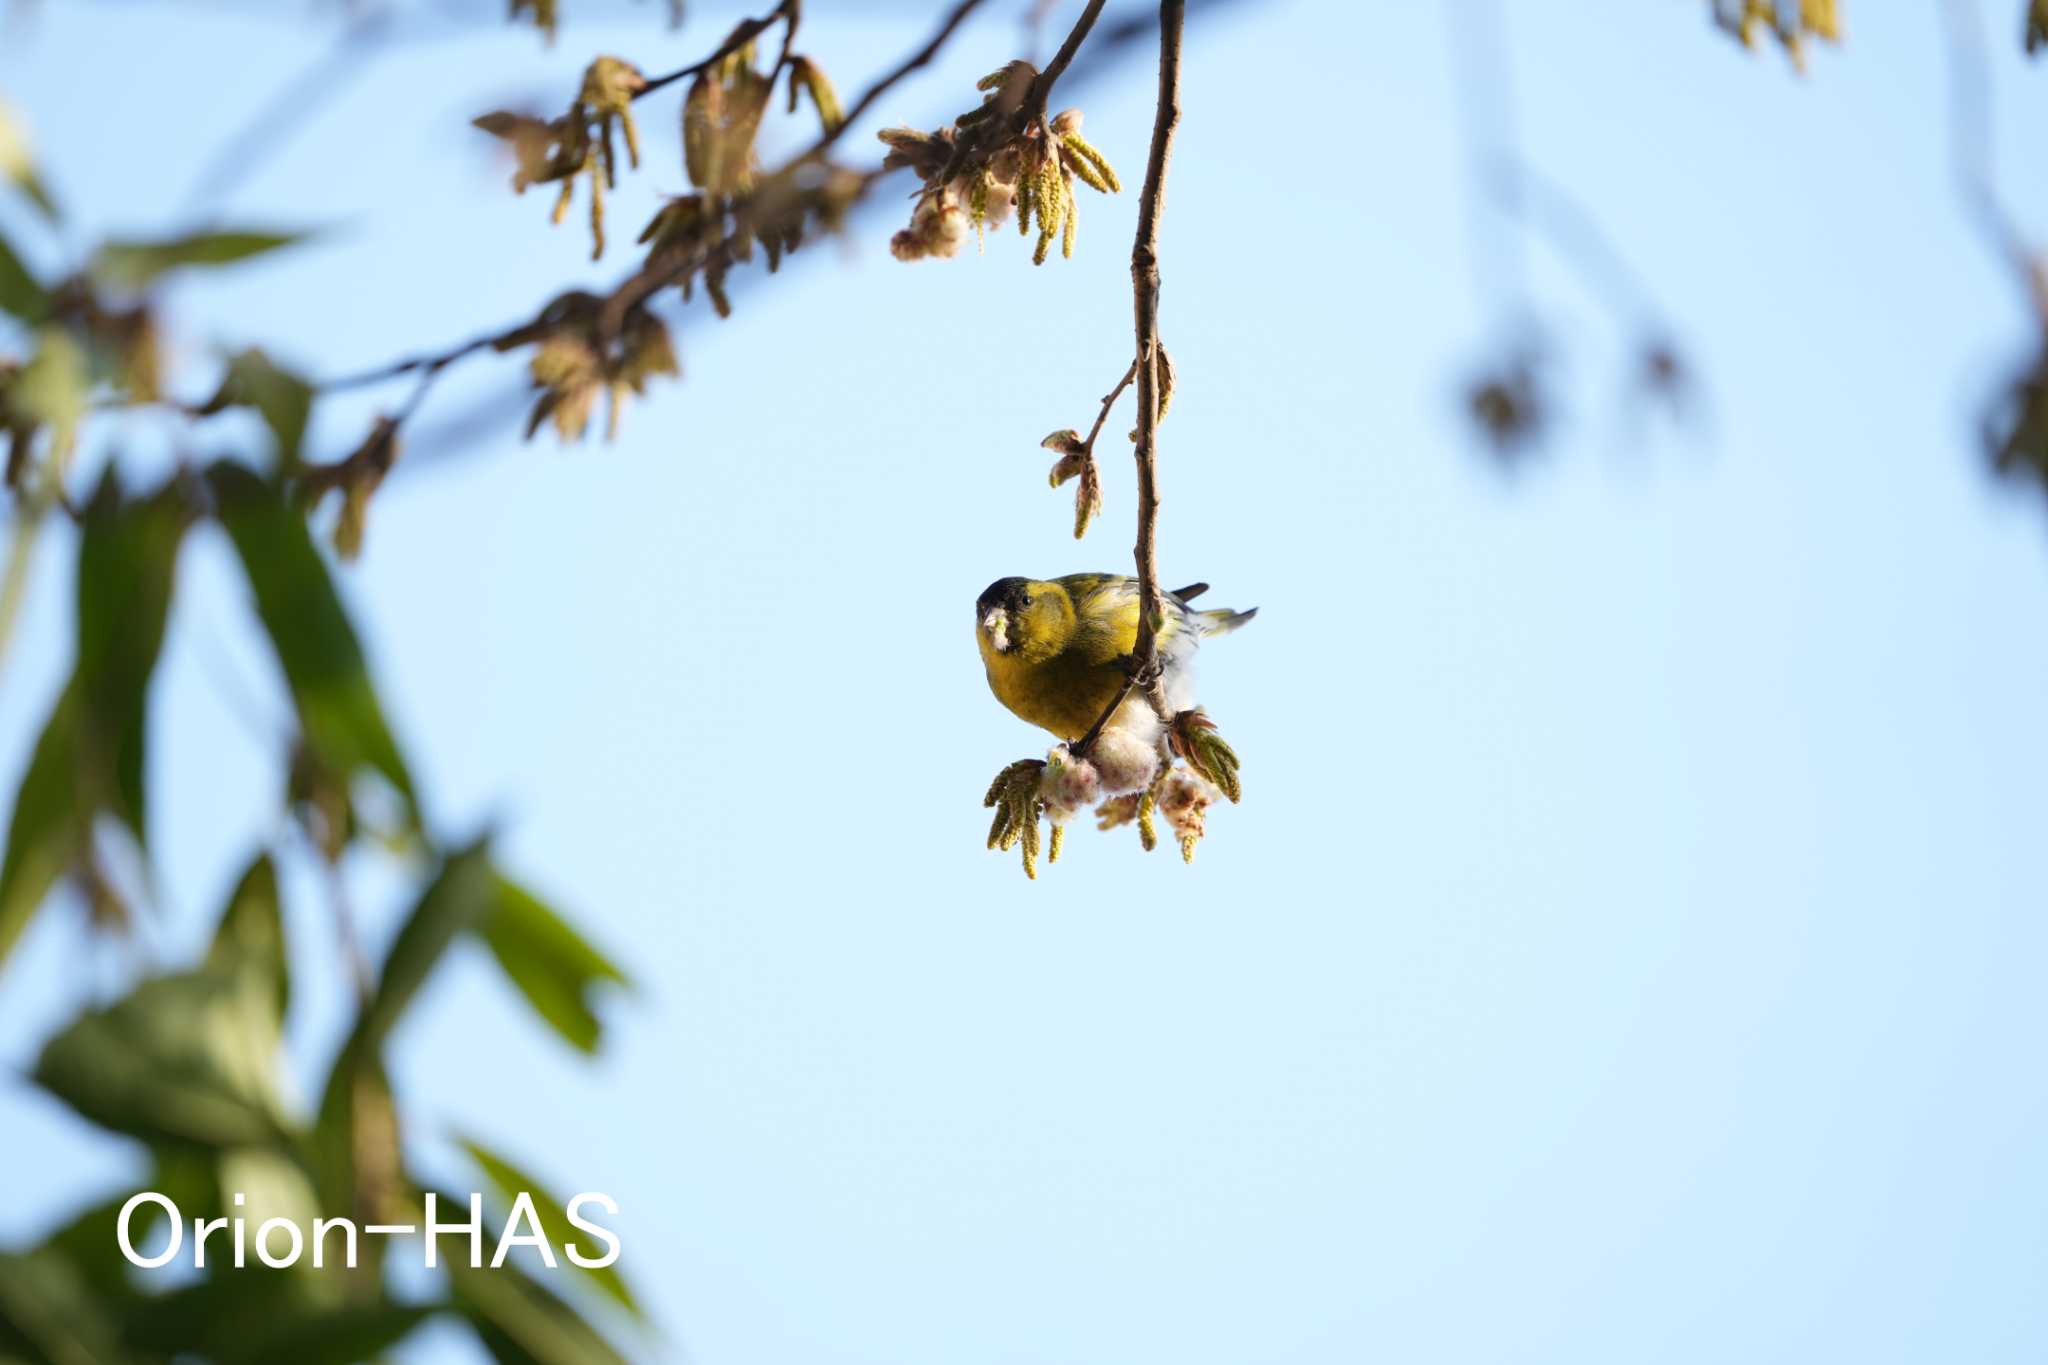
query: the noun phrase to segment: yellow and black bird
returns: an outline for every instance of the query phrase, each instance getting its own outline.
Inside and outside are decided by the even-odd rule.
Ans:
[[[1140,592],[1135,577],[1105,574],[1076,574],[1043,581],[1009,576],[989,585],[976,602],[977,638],[991,691],[1012,713],[1068,742],[1087,733],[1121,687],[1137,640]],[[1161,595],[1165,618],[1156,640],[1166,698],[1176,712],[1194,706],[1192,660],[1203,638],[1228,633],[1253,618],[1257,611],[1192,610],[1187,603],[1207,590],[1208,584],[1198,583]]]

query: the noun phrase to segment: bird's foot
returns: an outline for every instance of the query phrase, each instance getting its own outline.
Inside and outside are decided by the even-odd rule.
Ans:
[[[1130,681],[1135,690],[1150,689],[1163,675],[1163,663],[1155,650],[1149,659],[1141,660],[1134,654],[1119,655],[1115,662]]]

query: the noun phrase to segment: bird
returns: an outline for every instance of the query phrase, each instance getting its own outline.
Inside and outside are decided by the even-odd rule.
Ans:
[[[1083,572],[1048,580],[1007,577],[990,584],[975,602],[977,640],[991,692],[1013,714],[1069,743],[1084,737],[1124,686],[1137,642],[1140,597],[1138,580],[1122,575]],[[1202,582],[1162,594],[1163,621],[1155,641],[1168,706],[1177,712],[1193,706],[1192,660],[1202,640],[1236,630],[1254,617],[1257,610],[1194,610],[1187,604],[1209,588]],[[1151,707],[1134,695],[1112,724],[1151,725]]]

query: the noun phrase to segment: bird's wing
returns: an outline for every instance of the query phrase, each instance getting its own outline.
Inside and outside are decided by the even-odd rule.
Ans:
[[[1227,634],[1237,629],[1254,618],[1258,609],[1252,608],[1240,612],[1229,609],[1220,609],[1194,613],[1197,628],[1203,636]]]
[[[1138,617],[1137,580],[1121,575],[1081,574],[1058,580],[1069,593],[1075,605],[1078,627],[1071,648],[1091,665],[1107,664],[1135,649]]]
[[[1136,647],[1139,612],[1138,580],[1121,575],[1075,575],[1059,580],[1075,602],[1079,627],[1072,648],[1091,664],[1106,665],[1132,653]],[[1163,597],[1164,621],[1158,639],[1163,650],[1177,659],[1181,651],[1177,647],[1184,640],[1191,644],[1198,633],[1190,628],[1195,616],[1176,593]]]

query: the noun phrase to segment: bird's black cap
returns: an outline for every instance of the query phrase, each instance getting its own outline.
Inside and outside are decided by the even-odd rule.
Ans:
[[[1021,607],[1030,580],[1020,577],[1006,577],[991,584],[979,597],[976,604],[976,614],[978,618],[997,608],[1014,609]]]

